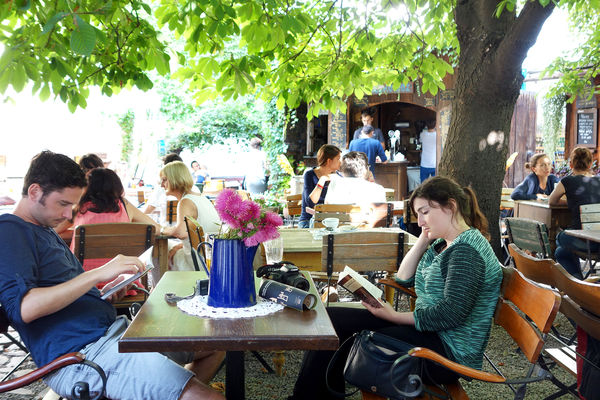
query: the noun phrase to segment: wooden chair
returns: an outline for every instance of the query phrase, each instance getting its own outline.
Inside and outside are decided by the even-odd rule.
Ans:
[[[536,377],[532,376],[533,368],[537,362],[545,343],[543,336],[548,333],[559,309],[560,303],[560,296],[555,291],[538,286],[523,277],[520,272],[513,268],[502,267],[503,271],[503,278],[501,294],[497,307],[494,320],[496,324],[502,326],[518,345],[522,353],[530,363],[531,367],[526,377],[530,382],[550,379],[551,374],[543,369]],[[431,360],[450,369],[464,377],[491,383],[500,383],[507,384],[515,391],[516,397],[525,394],[525,385],[517,390],[512,387],[513,383],[520,384],[520,380],[507,379],[502,375],[480,371],[454,362],[429,349],[417,347],[412,349],[408,352],[409,356]],[[456,384],[446,385],[447,394],[440,390],[431,387],[428,389],[438,393],[440,398],[469,399],[458,381]],[[370,399],[382,399],[371,395]]]
[[[505,220],[509,241],[509,243],[513,243],[522,250],[529,251],[541,259],[551,258],[551,252],[548,233],[548,230],[545,224],[534,220],[523,218],[506,218]]]
[[[137,190],[137,195],[138,207],[144,203],[145,203],[145,193],[143,190],[139,190],[138,192]]]
[[[223,179],[212,179],[204,182],[203,194],[211,196],[215,196],[225,189],[225,180]]]
[[[378,271],[393,273],[397,271],[404,256],[409,251],[408,236],[404,231],[394,232],[366,232],[356,231],[332,235],[323,236],[321,266],[322,264],[322,273],[313,273],[317,279],[326,279],[330,281],[334,274],[343,271],[346,265],[357,271],[363,272]],[[414,295],[414,291],[409,288],[396,287],[401,291]],[[382,279],[378,282],[383,284],[386,282]]]
[[[103,223],[101,224],[88,224],[80,225],[75,228],[74,247],[74,254],[81,263],[86,259],[95,259],[112,258],[120,254],[131,256],[138,256],[153,245],[155,237],[155,226],[141,223]],[[116,308],[129,307],[135,303],[142,303],[145,301],[147,294],[142,292],[134,296],[127,296],[118,303],[113,304]],[[147,287],[147,280],[145,276],[142,281]]]
[[[514,188],[502,188],[501,195],[500,210],[509,212],[511,216],[512,215],[512,211],[514,208],[514,200],[512,200],[511,195],[514,190]]]
[[[600,203],[580,206],[580,215],[582,227],[583,230],[600,230]],[[590,269],[587,276],[595,270],[597,262],[600,261],[600,254],[591,252],[589,246],[587,251],[572,251],[580,258],[586,260],[586,264]]]
[[[241,190],[236,190],[236,193],[244,200],[251,200],[251,196],[249,192],[245,190],[243,190],[239,189]]]
[[[314,228],[320,228],[324,227],[322,221],[326,218],[339,218],[339,226],[346,225],[357,225],[370,228],[375,227],[387,227],[391,226],[393,218],[393,205],[390,203],[371,203],[373,204],[360,206],[349,204],[318,204],[315,208],[315,219]]]
[[[403,209],[403,220],[406,227],[406,231],[416,236],[420,236],[421,230],[418,225],[418,219],[416,214],[412,212],[410,205],[410,200],[404,200]]]
[[[288,211],[288,215],[292,218],[292,226],[294,226],[297,217],[301,216],[302,210],[302,194],[296,194],[294,195],[290,195],[286,196],[286,207]]]
[[[167,202],[167,206],[166,210],[167,210],[166,220],[168,224],[172,224],[177,222],[177,214],[178,200],[168,200]]]
[[[552,269],[555,263],[552,259],[540,259],[532,256],[526,253],[518,247],[514,243],[510,243],[508,249],[516,268],[527,278],[535,282],[549,286],[554,286],[555,284],[552,274]]]
[[[29,356],[29,352],[23,344],[8,333],[8,329],[10,325],[9,320],[4,310],[0,305],[0,334],[4,335],[26,353],[22,360],[4,376],[0,381],[0,393],[4,393],[28,386],[30,384],[66,366],[74,364],[81,364],[86,365],[95,370],[100,376],[103,383],[103,387],[101,392],[95,399],[102,397],[106,386],[106,376],[103,370],[97,364],[85,359],[85,355],[78,352],[74,352],[66,354],[54,360],[47,364],[21,376],[9,379],[14,373]],[[87,382],[76,382],[72,392],[79,395],[78,399],[89,399],[89,388]]]
[[[204,271],[205,271],[208,277],[209,271],[205,261],[206,260],[206,256],[204,248],[199,248],[200,243],[204,242],[204,232],[202,226],[193,218],[189,216],[185,216],[184,219],[186,226],[188,234],[188,239],[190,243],[192,260],[196,271],[200,271],[200,265],[202,265]]]

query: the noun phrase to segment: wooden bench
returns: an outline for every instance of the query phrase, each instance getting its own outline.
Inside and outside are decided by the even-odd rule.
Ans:
[[[322,221],[326,218],[339,218],[339,226],[346,225],[353,225],[370,228],[375,227],[387,227],[391,226],[393,218],[393,204],[389,203],[373,203],[369,205],[335,204],[318,204],[315,208],[315,217],[314,228],[320,228],[324,227]]]
[[[301,216],[302,210],[302,194],[295,194],[286,196],[286,207],[288,215],[292,218],[292,226],[294,226],[297,217]]]

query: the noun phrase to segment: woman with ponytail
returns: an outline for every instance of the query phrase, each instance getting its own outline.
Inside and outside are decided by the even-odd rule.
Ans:
[[[367,329],[379,332],[403,341],[412,346],[427,347],[454,361],[481,370],[483,353],[488,341],[492,320],[500,290],[502,274],[498,261],[488,241],[487,220],[480,210],[474,192],[469,188],[462,188],[451,179],[439,176],[428,179],[413,192],[410,201],[412,210],[416,213],[422,232],[415,244],[405,256],[397,273],[397,280],[404,284],[414,284],[417,299],[414,312],[397,312],[386,302],[382,308],[375,308],[363,302],[365,309],[338,307],[327,308],[329,315],[341,343],[356,332]],[[325,381],[325,371],[333,352],[311,351],[306,353],[292,399],[330,398]],[[458,376],[437,364],[426,362],[427,373],[421,375],[427,380],[427,376],[437,383],[447,383],[457,380]],[[330,371],[329,383],[334,390],[343,391],[343,369],[346,357],[340,357]]]

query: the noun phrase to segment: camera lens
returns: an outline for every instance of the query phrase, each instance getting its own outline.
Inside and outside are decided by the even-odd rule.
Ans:
[[[289,282],[290,285],[302,290],[307,291],[309,290],[309,283],[301,274],[290,279]]]

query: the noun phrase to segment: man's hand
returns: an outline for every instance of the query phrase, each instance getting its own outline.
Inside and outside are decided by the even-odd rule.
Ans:
[[[97,282],[114,281],[120,274],[134,274],[145,269],[144,263],[138,257],[118,255],[110,261],[102,266],[94,270],[97,274]]]
[[[109,296],[106,300],[107,301],[112,303],[117,301],[124,297],[132,284],[130,284]],[[101,294],[103,294],[112,288],[116,286],[121,282],[125,280],[125,275],[120,275],[115,279],[104,286],[101,290]]]

